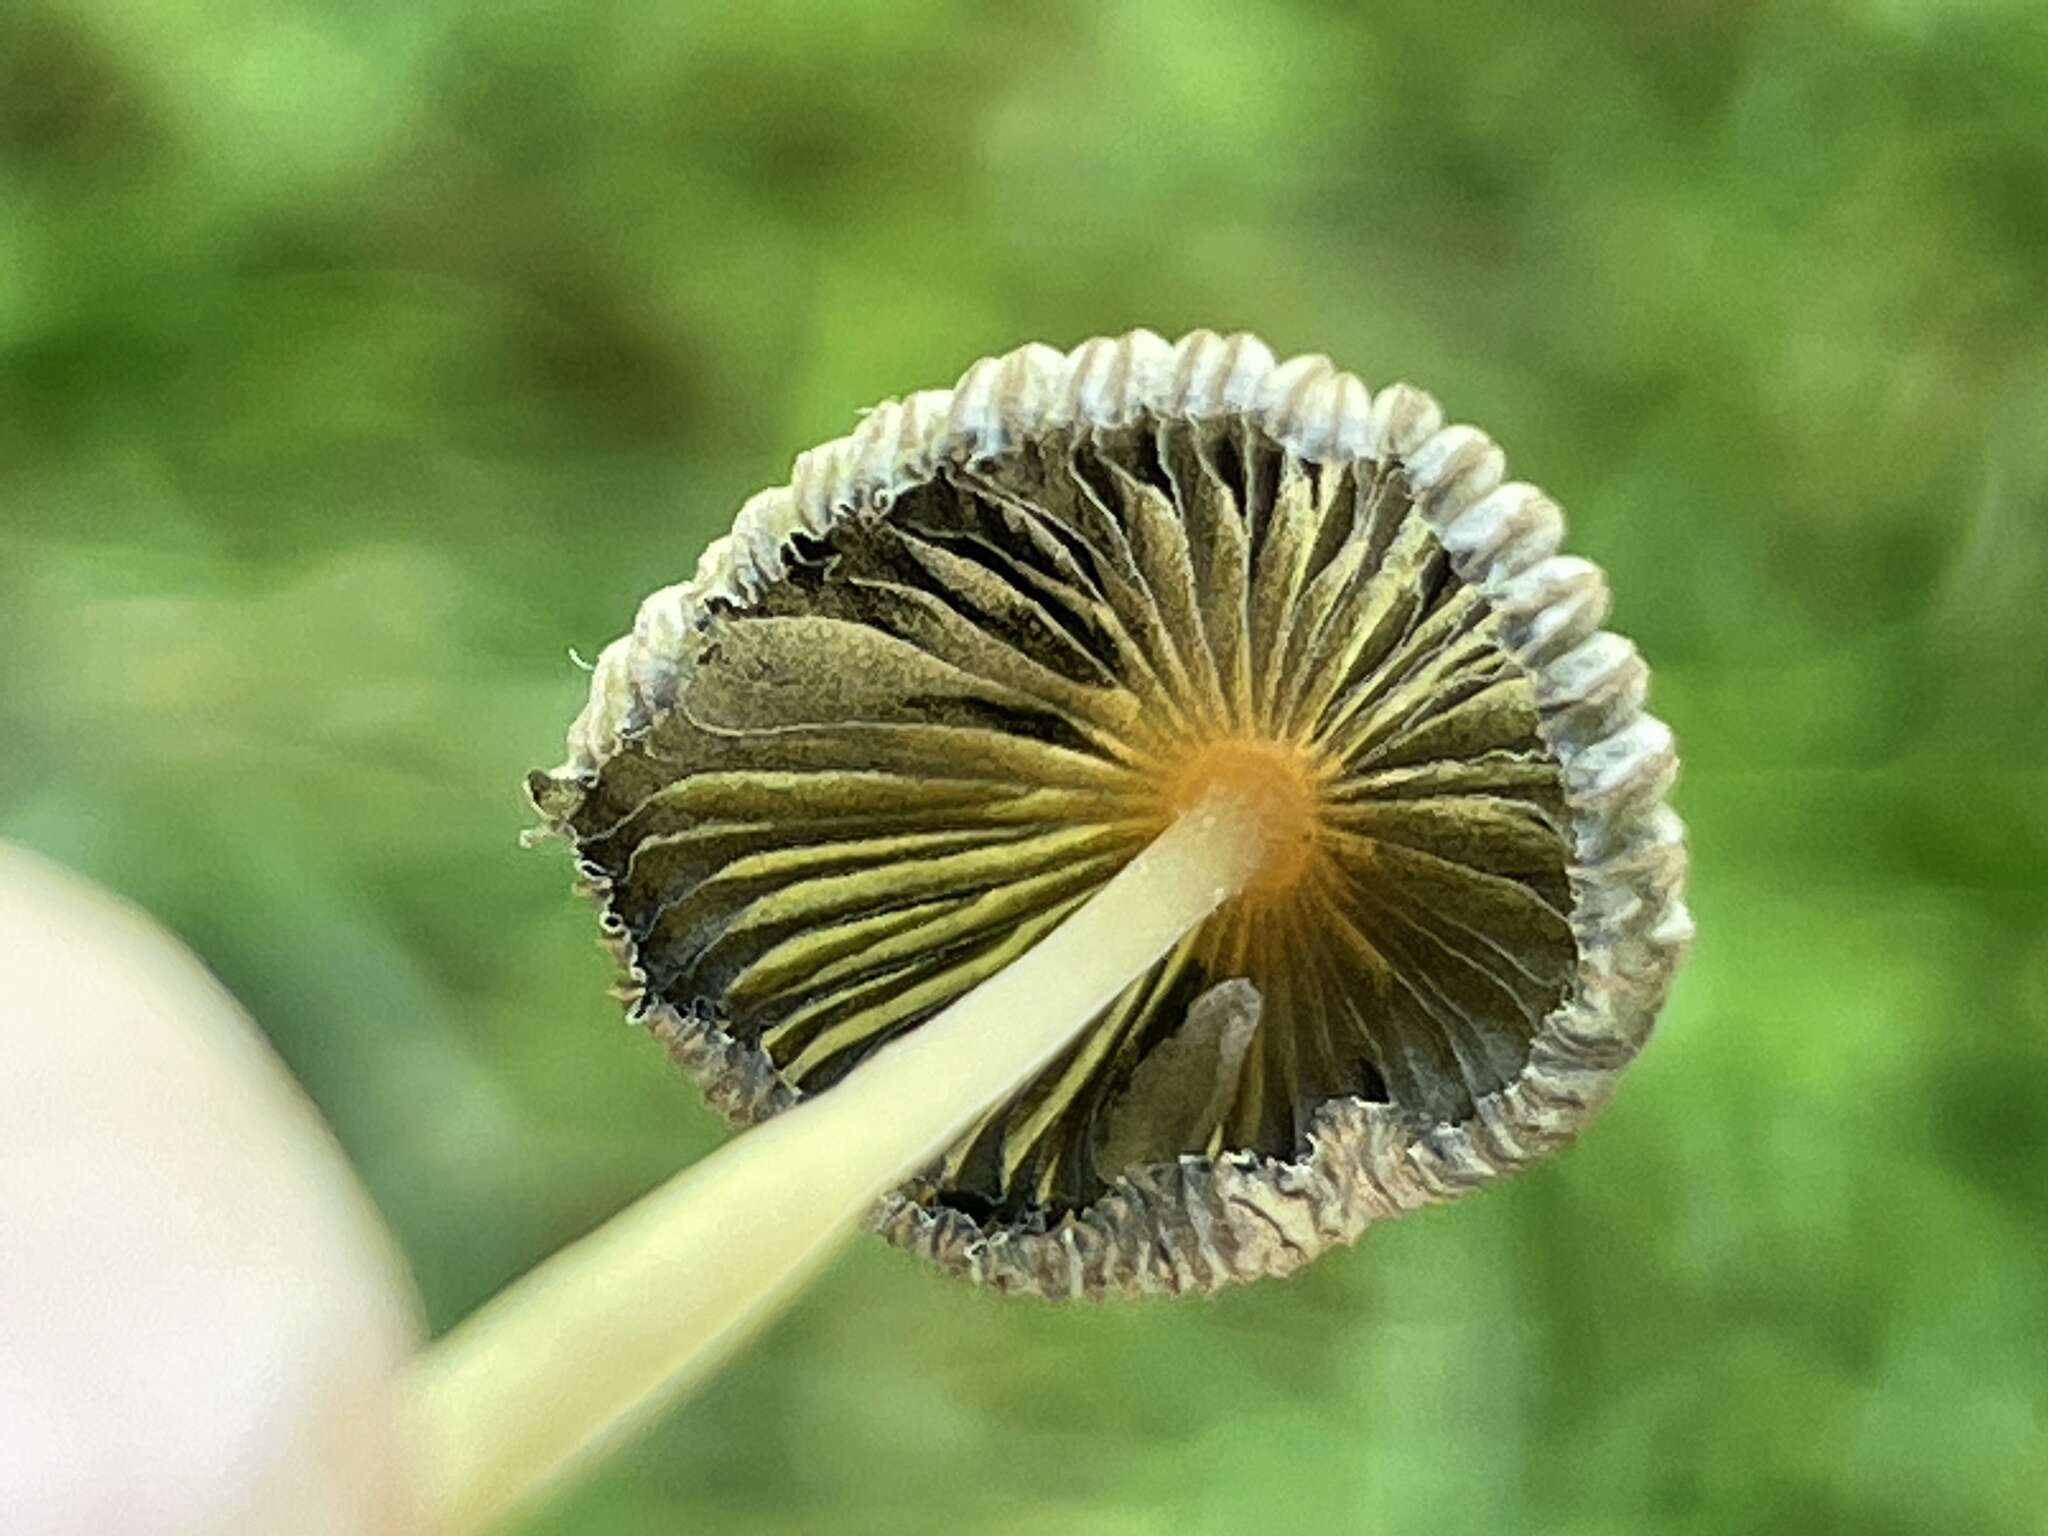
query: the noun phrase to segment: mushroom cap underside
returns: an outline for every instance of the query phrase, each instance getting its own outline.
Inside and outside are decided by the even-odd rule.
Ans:
[[[1292,1268],[1380,1216],[1456,1194],[1575,1135],[1646,1034],[1686,942],[1682,829],[1663,802],[1677,763],[1668,730],[1642,711],[1647,673],[1629,643],[1600,630],[1607,594],[1597,569],[1556,552],[1562,519],[1541,492],[1502,481],[1500,451],[1405,385],[1372,394],[1319,358],[1276,364],[1256,341],[1198,333],[1174,347],[1138,332],[1062,354],[1035,347],[975,366],[956,389],[877,407],[853,436],[800,458],[792,486],[753,499],[692,581],[650,597],[634,632],[603,655],[565,767],[532,782],[543,816],[573,840],[638,1013],[742,1123],[824,1088],[1022,953],[1073,912],[1216,778],[1274,795],[1288,830],[1280,860],[1116,998],[1037,1079],[994,1108],[877,1217],[888,1235],[978,1279],[1045,1294],[1194,1289]]]

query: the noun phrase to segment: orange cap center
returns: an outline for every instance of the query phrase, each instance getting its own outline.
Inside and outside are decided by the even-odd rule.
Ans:
[[[1251,738],[1225,737],[1206,743],[1185,760],[1172,781],[1166,799],[1175,816],[1196,806],[1212,789],[1221,788],[1252,803],[1269,840],[1265,861],[1243,892],[1247,898],[1269,899],[1290,890],[1308,868],[1318,839],[1319,786],[1312,762],[1301,748],[1293,744]]]

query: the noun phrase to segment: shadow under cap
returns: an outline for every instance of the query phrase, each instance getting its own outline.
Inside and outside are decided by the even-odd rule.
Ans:
[[[1563,522],[1548,497],[1503,479],[1500,450],[1405,384],[1373,393],[1320,357],[1277,363],[1254,338],[1133,333],[1060,353],[1038,345],[975,364],[955,388],[882,403],[850,435],[800,456],[790,485],[754,496],[688,582],[657,592],[600,660],[564,766],[529,782],[547,826],[569,838],[626,975],[626,1001],[729,1118],[746,1125],[832,1084],[1046,935],[1186,809],[1205,774],[1262,775],[1291,806],[1286,853],[1092,1020],[1067,1051],[878,1210],[875,1229],[975,1281],[1048,1296],[1199,1290],[1293,1269],[1381,1217],[1462,1193],[1551,1151],[1583,1127],[1648,1034],[1688,940],[1682,826],[1664,803],[1677,766],[1669,729],[1642,711],[1648,673],[1629,642],[1600,630],[1608,599],[1597,568],[1556,552]]]

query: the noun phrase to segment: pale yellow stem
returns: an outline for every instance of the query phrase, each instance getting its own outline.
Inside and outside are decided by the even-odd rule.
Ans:
[[[840,1084],[730,1143],[540,1265],[427,1350],[413,1366],[407,1392],[410,1436],[431,1536],[470,1536],[556,1484],[566,1469],[690,1388],[783,1305],[888,1191],[932,1161],[982,1114],[1045,1067],[1107,1003],[1253,876],[1265,841],[1250,803],[1215,791],[1177,821],[1044,941],[903,1040],[887,1046]]]

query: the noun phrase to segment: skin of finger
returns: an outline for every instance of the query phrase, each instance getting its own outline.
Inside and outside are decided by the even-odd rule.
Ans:
[[[418,1309],[386,1232],[324,1125],[254,1026],[196,957],[141,913],[39,858],[0,845],[0,1232],[0,1505],[18,1536],[292,1531],[321,1536],[414,1531],[395,1439],[391,1384],[419,1336]]]

